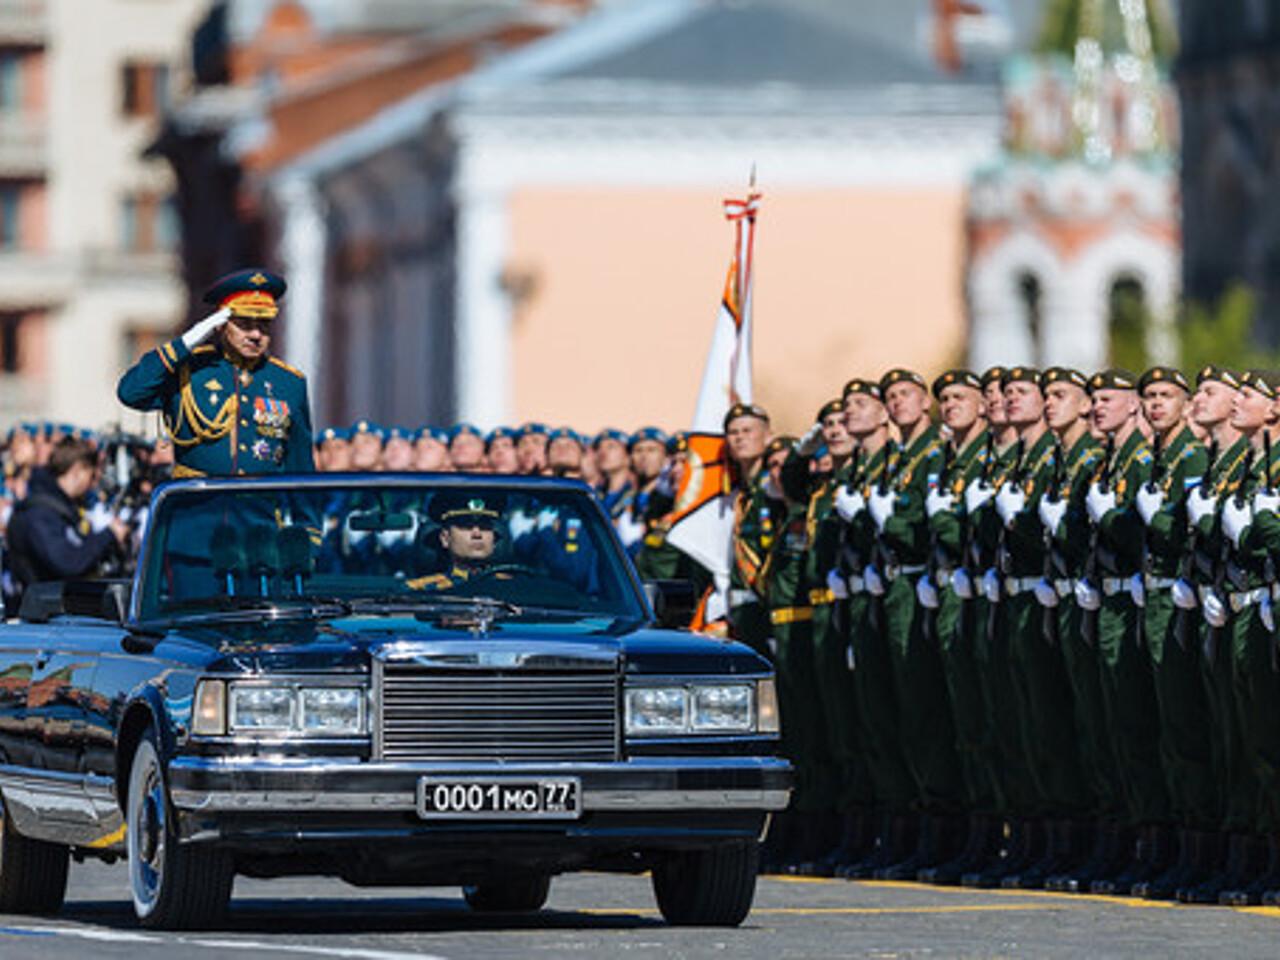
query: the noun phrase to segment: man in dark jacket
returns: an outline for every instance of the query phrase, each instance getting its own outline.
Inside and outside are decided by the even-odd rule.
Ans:
[[[64,437],[55,447],[46,467],[33,470],[28,494],[15,508],[7,532],[8,566],[19,589],[23,590],[33,583],[77,578],[91,573],[110,552],[124,542],[128,535],[128,527],[114,516],[105,530],[90,532],[80,510],[80,503],[93,485],[97,472],[97,454],[90,442],[74,437]]]

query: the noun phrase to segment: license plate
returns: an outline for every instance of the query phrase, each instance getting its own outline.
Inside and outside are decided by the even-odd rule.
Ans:
[[[576,819],[581,815],[580,781],[576,778],[518,779],[468,778],[444,778],[422,777],[418,781],[417,798],[417,811],[420,818],[487,819]]]

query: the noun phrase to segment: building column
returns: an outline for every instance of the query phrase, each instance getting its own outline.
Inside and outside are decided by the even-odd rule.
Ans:
[[[288,284],[286,307],[288,322],[284,358],[286,363],[304,372],[313,384],[321,380],[324,293],[327,234],[324,200],[313,181],[302,176],[293,176],[276,185],[273,196],[280,209],[282,229],[279,250],[283,271]]]
[[[970,335],[969,364],[974,370],[982,371],[996,365],[1007,366],[1031,363],[1037,355],[1026,318],[1024,306],[1018,299],[1014,277],[987,273],[973,278],[971,310],[972,324]]]
[[[1048,287],[1045,292],[1041,352],[1045,366],[1056,365],[1071,367],[1087,374],[1106,366],[1108,350],[1107,304],[1096,297],[1091,289],[1082,290],[1070,284]]]

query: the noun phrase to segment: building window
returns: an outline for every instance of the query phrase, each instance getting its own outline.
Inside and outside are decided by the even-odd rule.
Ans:
[[[1041,363],[1043,312],[1041,283],[1036,275],[1028,272],[1019,275],[1017,281],[1018,301],[1021,307],[1024,323],[1031,349],[1030,363],[1039,367]]]
[[[176,212],[172,198],[160,198],[148,193],[127,194],[121,201],[120,223],[121,227],[121,250],[132,253],[151,253],[171,251],[177,247],[179,236]]]
[[[169,68],[163,64],[132,62],[124,63],[122,70],[122,113],[129,117],[152,117],[164,112],[169,104]]]
[[[0,112],[15,113],[21,109],[22,99],[22,57],[17,53],[10,50],[0,52]]]
[[[20,352],[19,347],[20,333],[23,317],[19,314],[0,314],[0,373],[7,374],[15,374],[20,372]]]
[[[20,244],[21,187],[14,183],[0,183],[0,249],[9,250],[16,249]]]
[[[1150,319],[1144,287],[1140,280],[1132,276],[1122,275],[1114,281],[1109,292],[1108,317],[1109,347],[1110,362],[1115,366],[1142,371],[1147,365],[1146,340]]]

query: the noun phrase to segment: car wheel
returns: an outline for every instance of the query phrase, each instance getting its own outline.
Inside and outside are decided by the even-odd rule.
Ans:
[[[709,849],[674,853],[655,864],[652,873],[652,882],[658,906],[663,917],[669,924],[683,926],[737,926],[745,919],[751,909],[759,866],[759,844],[753,841],[721,845]]]
[[[27,838],[16,832],[6,810],[0,803],[0,912],[41,914],[57,912],[64,901],[68,875],[69,848],[65,845]]]
[[[533,912],[539,910],[545,903],[548,897],[551,879],[548,875],[516,880],[486,883],[463,887],[464,900],[473,911],[484,913],[507,912]]]
[[[206,846],[178,843],[163,767],[153,728],[148,730],[135,751],[130,769],[126,807],[128,868],[134,911],[143,926],[156,929],[195,929],[211,926],[224,916],[229,901],[234,874],[230,855]]]

